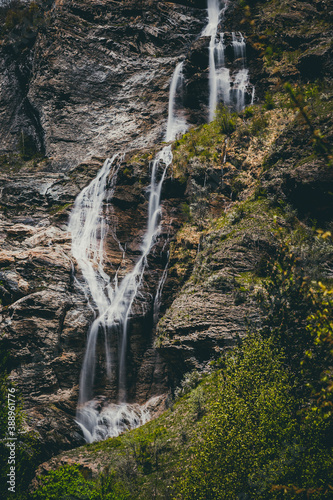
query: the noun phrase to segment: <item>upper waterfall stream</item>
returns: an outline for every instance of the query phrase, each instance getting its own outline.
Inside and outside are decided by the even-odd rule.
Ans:
[[[203,31],[202,36],[210,37],[209,48],[209,121],[213,120],[215,116],[217,106],[221,102],[226,106],[232,107],[237,111],[241,111],[245,106],[245,95],[249,88],[252,88],[251,96],[251,104],[254,98],[254,87],[250,84],[249,77],[249,72],[246,66],[246,44],[242,33],[232,33],[232,43],[234,55],[234,59],[236,63],[236,71],[231,72],[226,66],[225,61],[225,34],[219,31],[220,24],[223,24],[225,15],[229,4],[229,0],[208,0],[208,21],[207,25]]]

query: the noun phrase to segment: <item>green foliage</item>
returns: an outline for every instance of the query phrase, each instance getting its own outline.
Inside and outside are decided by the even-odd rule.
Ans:
[[[220,364],[219,385],[215,393],[216,401],[201,419],[201,427],[194,441],[190,463],[177,485],[177,498],[186,500],[247,499],[329,499],[333,490],[332,416],[333,358],[333,291],[321,284],[317,285],[306,278],[300,260],[296,258],[282,236],[277,251],[262,271],[264,278],[260,284],[264,291],[259,295],[263,312],[261,333],[251,333],[241,347],[230,353]],[[329,232],[322,235],[325,240],[331,236]]]
[[[318,392],[320,388],[322,373],[329,368],[331,346],[333,326],[332,327],[333,307],[331,292],[320,283],[319,285],[324,288],[324,296],[321,289],[311,284],[300,264],[300,261],[291,250],[289,245],[281,238],[280,245],[274,258],[267,261],[266,272],[269,278],[265,280],[263,292],[257,295],[263,314],[261,333],[265,338],[272,338],[275,344],[284,351],[288,365],[298,383],[297,391],[304,396],[308,396],[310,386]]]
[[[289,95],[289,96],[294,107],[299,110],[300,114],[304,121],[304,122],[311,131],[314,150],[316,154],[325,158],[327,165],[332,166],[333,164],[333,158],[331,146],[325,137],[319,129],[316,129],[313,121],[309,113],[308,107],[306,104],[304,96],[297,88],[293,88],[290,83],[285,84],[285,89]],[[307,98],[317,95],[318,89],[316,86],[311,86],[308,90],[306,97]]]
[[[265,94],[265,96],[264,109],[269,110],[271,110],[275,108],[275,102],[274,102],[272,94],[268,91]]]
[[[312,410],[321,414],[324,419],[331,419],[333,412],[333,306],[333,290],[318,282],[319,289],[310,289],[315,307],[313,312],[308,318],[307,331],[314,340],[305,352],[305,357],[302,363],[303,371],[312,375],[315,371],[316,376],[310,376],[308,384],[312,391]],[[332,238],[331,232],[320,232],[322,239]]]
[[[299,261],[291,251],[287,243],[281,240],[277,249],[275,256],[267,261],[266,274],[269,278],[265,283],[264,291],[257,295],[262,311],[263,320],[261,334],[266,338],[270,337],[284,350],[289,365],[298,375],[300,371],[300,363],[304,356],[306,348],[311,340],[311,335],[306,332],[307,315],[313,310],[312,297],[309,292],[309,288],[302,268],[299,268]]]
[[[192,218],[191,213],[190,205],[187,203],[185,202],[181,204],[181,211],[186,221],[191,221]]]
[[[244,118],[247,119],[251,118],[254,114],[254,107],[252,106],[250,106],[246,108],[245,109],[243,112]]]
[[[250,126],[250,131],[252,135],[257,136],[261,135],[265,129],[268,125],[268,121],[266,116],[264,114],[260,113],[260,114],[254,117]]]
[[[6,356],[2,351],[1,355],[0,372],[0,468],[0,480],[2,485],[6,485],[8,478],[9,468],[12,463],[8,463],[9,458],[8,437],[8,428],[9,422],[14,412],[15,430],[14,434],[17,439],[15,442],[15,461],[14,465],[15,469],[15,498],[25,498],[27,487],[34,475],[34,469],[38,465],[40,456],[40,449],[38,440],[34,433],[25,431],[24,426],[24,415],[22,401],[15,387],[8,379],[6,368]],[[13,497],[13,493],[4,488],[3,495],[3,499]],[[8,399],[8,393],[12,394],[13,397],[9,403]],[[15,404],[11,403],[15,400]]]
[[[76,465],[66,465],[54,471],[51,471],[41,479],[41,483],[37,490],[32,495],[32,500],[112,500],[123,500],[129,497],[128,495],[120,491],[119,485],[115,485],[114,474],[104,474],[100,475],[97,481],[90,480],[85,477],[83,471]]]
[[[150,474],[153,470],[157,471],[159,468],[159,458],[165,446],[164,436],[166,432],[164,428],[155,426],[151,433],[147,434],[139,430],[137,434],[137,438],[132,447],[134,461],[135,459],[136,466],[141,468],[143,474]]]
[[[220,133],[227,135],[231,135],[236,129],[236,121],[237,115],[235,114],[231,114],[227,107],[222,106],[224,105],[219,105],[216,111],[216,121],[220,130]]]
[[[215,499],[240,498],[259,491],[256,479],[264,472],[264,466],[280,457],[280,451],[285,449],[284,442],[291,439],[295,423],[291,417],[295,404],[291,395],[287,372],[281,370],[282,358],[273,354],[270,341],[264,341],[252,337],[245,341],[243,348],[227,359],[225,367],[221,374],[220,384],[217,400],[205,424],[204,440],[200,450],[196,449],[191,468],[181,481],[179,498],[188,499]]]
[[[200,387],[193,391],[193,392],[190,399],[193,413],[195,421],[196,420],[200,420],[203,415],[204,415],[206,410],[205,406],[205,402],[206,402],[204,393],[203,389]]]
[[[333,479],[332,467],[333,463],[331,450],[325,442],[328,426],[321,418],[315,417],[304,422],[297,417],[297,412],[300,402],[294,395],[293,382],[286,367],[283,354],[278,352],[272,339],[263,339],[256,335],[250,335],[241,347],[226,359],[224,368],[221,372],[216,402],[213,406],[209,415],[202,422],[202,435],[199,444],[193,447],[193,460],[178,484],[178,499],[207,500],[239,498],[272,499],[282,498],[280,485],[287,485],[284,489],[308,491],[311,487],[314,492],[312,498],[329,498],[329,486]],[[295,498],[291,495],[283,498]]]
[[[178,398],[184,396],[184,395],[189,393],[189,392],[197,387],[199,383],[202,378],[202,376],[197,370],[193,370],[193,371],[185,373],[185,374],[181,382],[180,387],[177,387],[175,391],[175,397]]]

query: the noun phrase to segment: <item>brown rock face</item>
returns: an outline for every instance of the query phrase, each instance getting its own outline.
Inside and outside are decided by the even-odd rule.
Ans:
[[[1,200],[0,234],[3,241],[0,257],[0,295],[2,302],[2,347],[9,352],[10,375],[24,396],[29,424],[39,432],[47,454],[79,444],[82,440],[73,421],[78,394],[78,386],[88,330],[94,315],[78,282],[84,282],[71,255],[71,240],[66,228],[70,210],[77,195],[95,176],[107,155],[153,144],[163,139],[168,109],[169,85],[175,66],[201,31],[206,15],[204,2],[123,2],[108,0],[76,2],[64,0],[60,2],[43,2],[33,14],[25,10],[23,22],[5,31],[0,51],[0,140],[2,157],[0,178]],[[167,240],[176,231],[180,202],[170,192],[163,208],[163,226],[148,263],[140,296],[133,305],[127,354],[129,399],[144,403],[151,395],[163,393],[169,385],[165,364],[153,347],[154,297],[167,262]],[[109,217],[109,232],[106,243],[106,271],[113,277],[117,269],[121,279],[134,264],[140,253],[140,246],[147,222],[148,188],[150,177],[148,152],[143,151],[144,160],[127,158],[121,167]],[[96,393],[116,398],[117,394],[117,360],[112,383],[106,381],[104,365],[104,349],[102,339],[97,348]],[[118,342],[116,337],[110,347],[116,361]]]
[[[89,0],[77,2],[65,1],[58,3],[39,20],[41,26],[35,37],[34,46],[23,46],[24,58],[19,51],[23,49],[9,40],[2,51],[0,122],[2,152],[8,152],[22,146],[22,137],[33,142],[35,149],[52,158],[51,163],[53,169],[67,170],[93,155],[106,156],[118,150],[146,146],[162,139],[167,114],[169,85],[172,74],[180,56],[186,54],[189,46],[199,33],[204,23],[205,12],[182,4],[101,0],[97,4]]]

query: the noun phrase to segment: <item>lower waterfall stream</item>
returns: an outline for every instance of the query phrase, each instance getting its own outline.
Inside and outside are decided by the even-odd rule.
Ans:
[[[91,182],[77,197],[69,222],[69,230],[72,235],[72,253],[80,268],[87,287],[86,296],[91,296],[97,308],[97,315],[90,328],[80,379],[79,398],[76,419],[82,430],[86,441],[90,442],[116,436],[125,430],[137,427],[150,419],[148,407],[150,402],[143,406],[126,403],[126,355],[128,323],[133,302],[141,285],[149,254],[158,234],[161,210],[160,202],[162,185],[168,168],[172,161],[171,145],[166,145],[156,156],[151,165],[151,179],[149,191],[148,216],[147,228],[141,246],[141,255],[133,268],[118,285],[117,274],[113,284],[104,269],[104,240],[107,232],[103,209],[107,188],[109,192],[107,198],[111,199],[115,187],[119,165],[119,154],[106,160],[102,168]],[[110,334],[118,334],[120,340],[118,358],[119,367],[118,380],[118,404],[108,404],[105,408],[99,398],[93,398],[97,337],[102,331],[104,335],[106,362],[106,373],[110,379],[112,361],[109,354]],[[173,141],[179,133],[185,133],[187,126],[185,120],[177,115],[175,108],[175,101],[177,92],[182,83],[182,62],[176,66],[170,87],[169,102],[169,113],[165,141]],[[164,271],[161,281],[166,280]],[[162,174],[158,179],[162,167]]]

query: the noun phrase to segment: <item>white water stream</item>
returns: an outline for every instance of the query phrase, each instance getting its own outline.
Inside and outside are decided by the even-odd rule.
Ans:
[[[102,168],[91,182],[77,197],[69,220],[69,230],[72,235],[72,253],[80,268],[88,289],[84,292],[93,299],[92,307],[97,308],[96,317],[89,330],[87,344],[80,379],[79,399],[77,413],[77,421],[81,428],[87,442],[113,437],[128,429],[134,428],[149,420],[149,412],[146,406],[126,404],[126,358],[128,327],[132,306],[141,284],[148,257],[158,234],[161,215],[161,191],[166,172],[172,161],[171,145],[166,145],[156,156],[151,165],[151,178],[148,208],[148,219],[147,228],[141,246],[141,256],[131,270],[118,285],[117,275],[112,284],[104,268],[104,242],[107,231],[107,224],[105,218],[105,199],[108,188],[108,200],[112,198],[119,167],[119,155],[114,155],[112,159],[107,159]],[[110,335],[118,335],[119,340],[118,353],[118,363],[119,369],[118,382],[119,404],[109,404],[105,407],[99,398],[94,399],[94,386],[97,338],[102,332],[104,336],[106,359],[106,374],[111,378]],[[169,113],[165,141],[171,141],[180,133],[184,133],[187,128],[184,118],[177,114],[175,101],[182,83],[182,62],[176,68],[171,82],[169,100]],[[166,270],[162,276],[157,292],[157,302],[166,276]]]
[[[168,142],[173,141],[178,135],[182,135],[186,132],[188,127],[185,119],[182,114],[182,110],[177,110],[175,103],[177,94],[182,88],[184,79],[183,76],[183,67],[184,63],[180,62],[176,67],[171,81],[169,97],[168,116],[167,129],[165,137],[165,141]]]
[[[225,65],[225,56],[224,33],[219,31],[219,26],[223,21],[230,0],[208,0],[208,22],[201,35],[210,37],[209,48],[209,121],[214,120],[217,106],[221,101],[226,106],[230,106],[240,112],[245,106],[245,98],[247,90],[251,85],[249,79],[249,72],[246,68],[246,44],[242,33],[232,33],[232,42],[234,53],[234,59],[240,61],[241,69],[232,73]],[[254,99],[254,91],[252,93]]]

